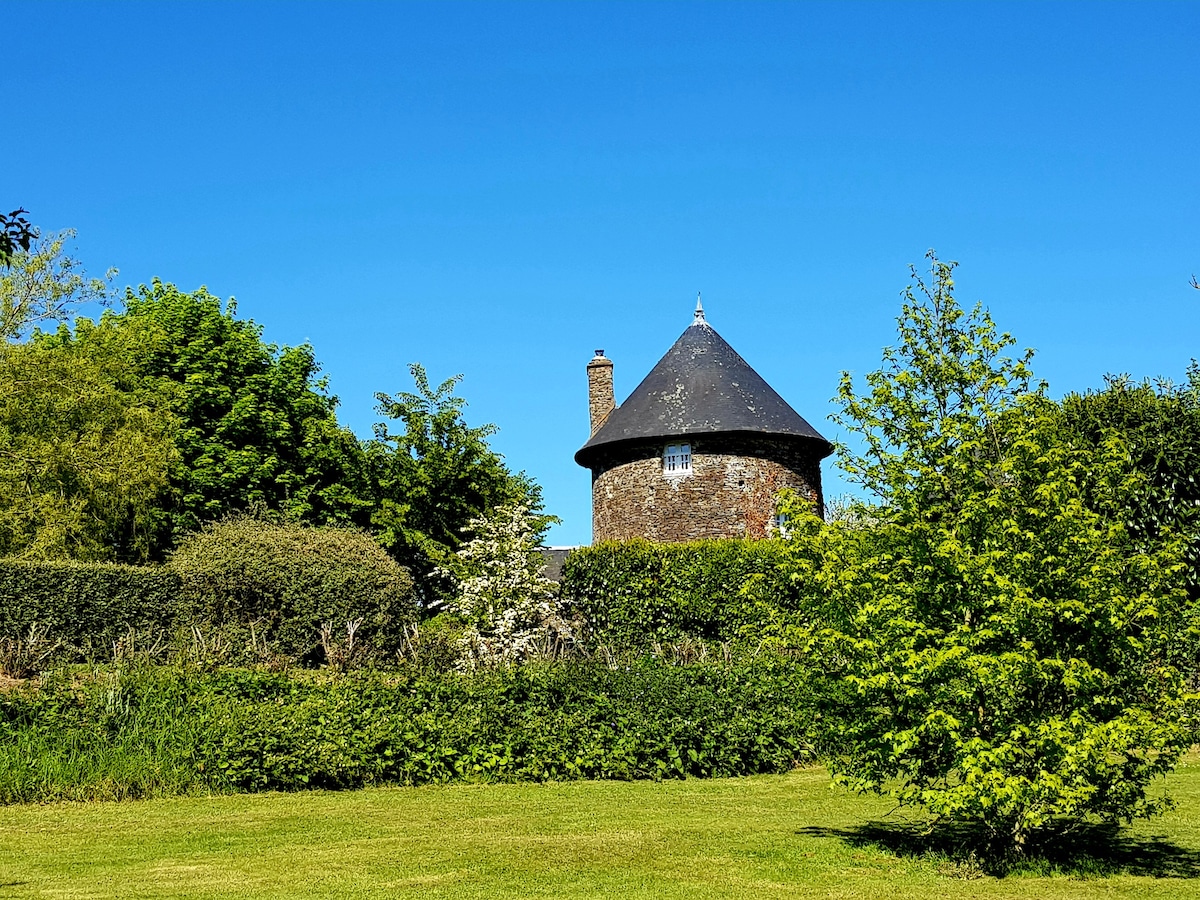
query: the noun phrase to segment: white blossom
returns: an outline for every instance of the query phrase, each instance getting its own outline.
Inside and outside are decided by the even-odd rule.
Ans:
[[[462,639],[466,665],[473,667],[522,662],[535,657],[553,657],[561,655],[574,643],[575,631],[558,596],[557,586],[542,575],[545,561],[538,547],[536,521],[526,506],[514,505],[499,507],[492,516],[473,519],[465,530],[474,536],[457,552],[451,571],[444,572],[454,580],[456,591],[447,608],[466,619],[467,627]]]

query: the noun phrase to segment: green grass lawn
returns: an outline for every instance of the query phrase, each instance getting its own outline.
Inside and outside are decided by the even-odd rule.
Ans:
[[[901,849],[906,833],[893,825],[886,800],[859,798],[832,787],[824,770],[738,779],[657,783],[579,782],[532,785],[482,785],[202,797],[120,803],[87,803],[0,807],[0,897],[175,897],[686,898],[1057,898],[1132,897],[1193,898],[1200,896],[1200,760],[1193,756],[1169,782],[1180,808],[1168,817],[1133,827],[1116,839],[1084,847],[1095,857],[1043,865],[1038,874],[983,875],[970,864]]]

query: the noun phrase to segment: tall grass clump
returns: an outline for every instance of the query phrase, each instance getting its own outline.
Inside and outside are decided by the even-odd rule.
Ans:
[[[138,662],[75,671],[61,670],[0,695],[0,803],[58,800],[123,800],[180,794],[199,787],[194,752],[205,728],[191,679],[176,670]]]

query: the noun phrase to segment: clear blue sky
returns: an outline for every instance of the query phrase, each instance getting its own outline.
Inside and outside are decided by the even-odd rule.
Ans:
[[[230,296],[279,343],[311,341],[341,402],[341,418],[365,437],[375,419],[373,392],[409,389],[408,362],[422,361],[435,381],[461,372],[470,422],[499,424],[494,446],[544,486],[549,509],[563,518],[553,543],[587,543],[590,533],[589,475],[571,457],[588,435],[584,365],[597,347],[612,357],[621,400],[687,326],[697,290],[703,292],[710,322],[806,418],[833,440],[843,436],[826,419],[840,370],[870,371],[893,336],[900,290],[928,247],[960,263],[960,297],[985,302],[1002,328],[1038,351],[1034,368],[1056,394],[1099,386],[1111,372],[1179,378],[1200,350],[1200,294],[1186,283],[1200,268],[1200,4],[619,3],[587,4],[5,3],[6,108],[0,207],[25,206],[43,229],[77,228],[77,251],[94,273],[115,264],[121,285],[161,279]],[[825,463],[828,490],[844,490],[831,461]]]

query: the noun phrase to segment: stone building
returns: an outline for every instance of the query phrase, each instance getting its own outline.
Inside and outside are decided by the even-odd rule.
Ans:
[[[787,404],[706,321],[699,300],[693,322],[620,407],[615,404],[612,363],[600,350],[587,366],[591,436],[574,458],[593,473],[593,543],[639,537],[667,542],[712,538],[762,538],[774,530],[774,498],[779,490],[790,487],[822,508],[820,461],[832,452],[832,445]]]

